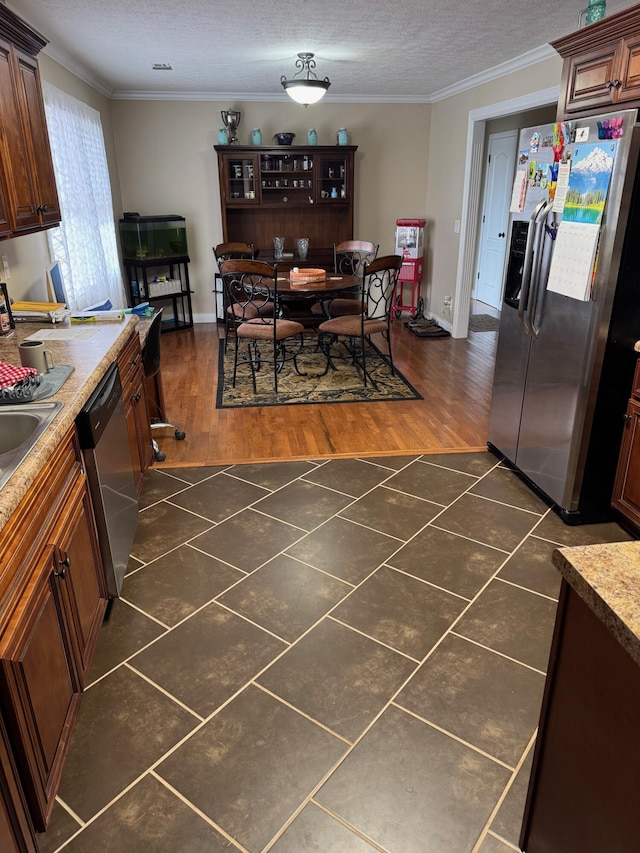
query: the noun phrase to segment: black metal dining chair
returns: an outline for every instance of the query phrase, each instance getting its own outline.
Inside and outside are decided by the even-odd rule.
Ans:
[[[392,375],[395,375],[391,342],[391,320],[395,293],[402,264],[402,256],[391,255],[379,258],[363,266],[363,293],[360,313],[333,317],[325,321],[319,325],[321,347],[325,353],[327,360],[326,370],[335,369],[333,348],[337,344],[343,344],[346,355],[361,371],[365,388],[369,380],[375,388],[375,382],[367,370],[367,361],[380,357],[389,367]],[[370,339],[373,334],[380,334],[387,346],[388,353],[381,352]]]
[[[278,298],[278,268],[262,262],[249,260],[229,260],[222,263],[221,270],[225,292],[235,325],[235,343],[232,385],[236,385],[238,364],[247,363],[251,371],[254,394],[257,393],[256,376],[263,362],[273,364],[273,392],[278,393],[278,374],[287,360],[291,360],[298,375],[304,375],[298,368],[297,357],[302,349],[304,328],[301,323],[287,319],[281,313]],[[239,360],[239,350],[241,341],[247,342],[246,358]],[[288,351],[286,342],[295,337],[299,337],[297,348]]]
[[[379,246],[371,242],[355,240],[349,240],[333,245],[334,271],[335,275],[351,275],[362,278],[365,265],[369,264],[376,259]],[[332,300],[323,300],[313,304],[311,308],[312,313],[316,316],[332,317],[348,315],[359,315],[362,310],[362,301],[352,298],[338,297]]]
[[[159,308],[155,314],[149,328],[142,352],[142,361],[145,380],[153,378],[158,374],[161,364],[161,351],[160,347],[161,333],[161,327],[163,308]],[[175,440],[184,440],[186,434],[174,424],[166,420],[163,405],[163,400],[157,401],[148,400],[149,407],[154,404],[157,410],[156,416],[150,418],[151,431],[164,428],[173,428]],[[164,462],[167,456],[160,450],[157,442],[152,438],[152,443],[155,461]]]
[[[228,260],[254,260],[257,256],[257,251],[253,244],[241,242],[224,242],[213,247],[213,251],[219,273],[221,274],[221,264]],[[233,315],[231,306],[227,302],[223,287],[223,297],[225,325],[225,350],[226,352],[227,343],[235,329],[237,322]]]

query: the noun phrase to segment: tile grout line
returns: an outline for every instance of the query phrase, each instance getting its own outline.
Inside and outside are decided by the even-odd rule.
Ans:
[[[203,720],[202,721],[201,725],[198,725],[197,729],[195,729],[191,732],[182,740],[177,744],[169,751],[164,755],[153,765],[151,769],[144,773],[150,773],[150,775],[156,776],[155,772],[153,769],[159,762],[163,760],[176,749],[181,746],[183,742],[193,736],[194,732],[198,730],[217,714],[219,713],[221,709],[227,706],[233,699],[237,697],[241,691],[247,689],[248,686],[252,684],[259,689],[263,690],[264,692],[271,693],[268,690],[255,682],[255,679],[259,677],[263,674],[265,670],[271,667],[282,655],[286,653],[291,646],[296,644],[304,637],[325,618],[328,617],[332,619],[336,622],[343,625],[347,628],[361,634],[374,642],[376,642],[381,645],[399,654],[404,655],[401,651],[385,644],[353,628],[352,626],[346,625],[339,620],[335,617],[331,615],[332,611],[346,600],[353,592],[361,587],[366,581],[370,579],[373,574],[378,571],[381,567],[385,565],[385,562],[383,562],[366,575],[364,578],[359,581],[357,585],[353,586],[352,589],[348,591],[346,595],[321,617],[301,635],[293,643],[288,645],[287,649],[284,649],[282,653],[275,658],[265,667],[258,673],[254,675],[252,679],[249,681],[241,688],[231,697],[214,710],[211,715],[206,718],[199,718]],[[266,631],[278,639],[282,639],[273,634],[266,629],[262,626],[243,616],[232,609],[223,604],[222,602],[216,601],[217,598],[236,586],[243,580],[251,574],[261,568],[269,562],[269,560],[267,560],[251,572],[246,573],[235,582],[229,587],[222,591],[216,596],[212,599],[190,614],[174,626],[166,630],[169,632],[177,627],[182,624],[189,619],[194,615],[205,607],[213,603],[216,603],[228,610],[228,611],[241,618],[242,618],[249,623],[262,630]],[[380,487],[385,488],[389,488],[391,491],[391,487],[385,485],[387,480],[391,478],[401,471],[408,467],[415,462],[423,461],[419,459],[414,459],[409,462],[401,469],[390,469],[389,477],[374,486],[366,492],[359,496],[354,498],[348,506],[350,506],[371,492]],[[147,680],[152,685],[157,687],[169,697],[175,700],[175,697],[173,697],[157,685],[153,682],[148,679],[142,674],[137,671],[132,665],[128,663],[130,659],[141,651],[142,651],[150,645],[157,641],[156,640],[161,638],[156,638],[152,643],[148,644],[135,652],[135,653],[124,661],[123,661],[118,665],[126,664],[130,670],[134,672]],[[468,606],[466,607],[452,624],[456,624],[459,619],[468,609],[468,608],[477,598],[484,590],[490,581],[496,578],[497,573],[501,570],[504,565],[505,560],[498,568],[496,572],[481,588],[476,594],[473,599],[469,600],[464,598],[460,596],[459,597],[468,602]],[[380,712],[370,723],[359,737],[354,743],[352,748],[348,752],[347,754],[350,754],[357,743],[359,743],[362,738],[370,730],[372,725],[377,721],[382,713],[388,708],[392,706],[393,701],[393,697],[389,701]],[[442,640],[447,633],[451,633],[455,636],[462,636],[451,630],[452,626],[450,626],[437,643],[433,647],[425,657],[420,661],[416,659],[409,657],[411,656],[403,655],[416,664],[417,662],[419,666],[423,663],[430,657],[433,652],[439,645]],[[402,543],[401,547],[403,547],[415,538],[420,533],[430,526],[434,526],[437,529],[441,529],[436,526],[431,524],[434,519],[429,520],[431,521],[424,523],[426,524],[413,534],[414,535],[405,541],[399,540],[403,542]],[[315,570],[325,574],[330,577],[334,578],[342,583],[347,584],[351,586],[348,582],[341,578],[338,578],[335,576],[323,571],[322,569],[318,569],[312,565],[308,564],[301,560],[296,560],[304,565],[309,565],[309,567]],[[203,534],[201,533],[194,536],[182,543],[176,547],[181,547],[181,545],[187,545],[195,550],[200,550],[194,545],[190,543],[199,536]],[[328,521],[337,518],[342,518],[338,513],[345,511],[346,507],[336,513],[332,516],[329,517],[315,528],[312,530],[316,531],[317,527],[320,527]],[[275,694],[271,694],[280,702],[290,707],[297,713],[301,714],[306,717],[307,715],[306,715],[294,706],[289,705],[283,700]],[[476,478],[475,475],[467,475],[474,477],[475,481],[473,485],[468,488],[471,488],[484,477],[491,473],[491,471],[494,471],[497,465],[491,469],[481,476]],[[139,612],[153,619],[154,617],[144,611],[125,599],[125,602],[130,606],[131,606]],[[516,550],[520,547],[522,543],[527,537],[525,536],[511,552],[503,552],[510,558]],[[415,674],[416,670],[409,676],[405,682],[393,696],[397,696],[399,692],[399,690],[403,689],[406,684],[411,680]],[[383,533],[383,535],[390,536],[390,538],[398,538],[388,534],[384,534],[383,531],[376,530],[375,528],[371,528],[366,525],[359,525],[378,533]],[[428,499],[421,498],[408,492],[402,492],[398,490],[401,494],[405,494],[411,497],[421,500],[427,501]],[[155,560],[161,557],[155,557],[154,559],[146,563],[134,570],[136,572],[145,567],[149,565]],[[446,506],[444,507],[442,511],[450,507],[458,501],[463,495],[459,495],[456,499]],[[231,564],[224,564],[237,571],[242,572],[245,570],[238,569],[238,567]],[[428,584],[430,582],[423,580],[407,573],[407,576],[423,582]],[[186,489],[182,491],[186,491],[191,488],[201,484],[197,483],[194,484],[188,484]],[[461,536],[451,531],[445,531],[449,533],[454,536],[458,536],[460,538],[465,539],[468,537]],[[321,727],[326,728],[322,724],[310,717],[307,717],[309,719]],[[220,559],[213,554],[209,554],[203,551],[200,553],[203,553],[210,557],[214,559]],[[484,547],[495,548],[493,549],[499,551],[502,549],[497,549],[493,546],[488,545],[485,543],[477,543],[486,546]],[[321,484],[316,483],[312,483],[312,485],[318,485],[324,488],[328,488],[332,491],[337,491],[332,489]],[[290,481],[294,482],[297,480],[301,480],[304,482],[310,482],[305,480],[304,480],[302,476]],[[406,709],[405,709],[395,703],[393,706],[398,708],[398,709],[406,712]],[[332,460],[329,459],[324,462],[323,465],[317,466],[315,470],[319,467],[323,467],[327,464]],[[200,481],[201,483],[213,478],[218,474],[214,474],[202,481]],[[448,469],[448,468],[444,470],[450,470],[456,473],[467,473],[465,472],[461,472],[456,469]],[[398,571],[404,574],[401,570],[397,570],[392,566],[387,567],[393,571]],[[273,519],[281,523],[286,524],[288,523],[280,519],[277,518]],[[313,795],[312,793],[304,802],[312,802],[311,798]],[[340,760],[336,766],[338,766],[345,760],[346,756],[342,756],[344,757]],[[284,555],[284,550],[279,552],[280,553],[269,559],[274,559],[275,556]],[[452,735],[453,739],[460,740],[461,743],[467,743],[458,738],[454,735]],[[129,790],[131,786],[130,786],[115,799],[119,799],[122,794]],[[325,729],[329,732],[335,736],[341,738],[329,729]],[[275,843],[275,839],[272,839],[267,846],[268,847],[274,843]],[[525,587],[519,587],[526,590],[530,592],[535,592],[534,590],[530,590]],[[293,543],[286,546],[288,550],[292,546],[297,543]],[[173,548],[167,552],[167,554],[171,553],[177,549]],[[215,525],[208,529],[214,529],[217,524],[213,522],[209,522]],[[91,818],[90,824],[94,821],[98,815]],[[317,807],[321,808],[326,811],[328,811],[318,803]],[[317,788],[318,791],[323,783],[324,785],[324,779]],[[454,595],[456,594],[448,590],[444,590],[444,591]],[[72,837],[76,837],[77,834],[82,831],[82,826],[78,832]],[[280,836],[284,830],[280,830],[277,837],[281,837]],[[306,531],[305,532],[305,536],[314,531]],[[469,746],[477,751],[481,751],[469,744]],[[330,775],[335,771],[335,767],[334,769],[330,771],[328,775]],[[155,620],[159,625],[163,625],[159,620]],[[165,501],[171,506],[173,506],[169,500]],[[532,535],[533,531],[530,531],[526,536]],[[545,516],[546,518],[547,513],[541,517],[540,522]],[[523,663],[519,661],[515,661],[520,664],[527,666],[526,664],[521,664]],[[68,839],[63,846],[64,846],[72,839]],[[192,710],[187,708],[184,704],[182,707],[188,710]],[[466,638],[462,638],[471,642],[475,642]],[[427,721],[423,721],[429,725],[433,725]],[[102,814],[104,810],[103,808],[98,814]],[[243,509],[249,509],[252,507],[248,506]],[[415,715],[417,719],[423,719],[416,715]],[[289,558],[295,560],[298,558],[293,557]],[[297,813],[304,807],[304,803],[303,806],[299,809]],[[480,498],[484,496],[473,495]],[[352,521],[349,519],[341,519],[347,521]],[[364,464],[368,460],[362,460]],[[351,522],[357,524],[361,524],[358,522]],[[516,584],[510,584],[514,586],[519,586]],[[490,649],[488,650],[492,651],[496,652],[495,651],[496,650]],[[259,500],[263,500],[265,498],[259,498]],[[183,507],[178,507],[181,509],[186,509]],[[501,653],[496,651],[497,654],[503,654]],[[463,493],[461,494],[466,494],[468,491]],[[195,712],[191,711],[195,716]],[[228,517],[229,518],[233,517],[233,515]],[[161,636],[166,636],[166,633]],[[432,504],[434,502],[428,501]],[[394,554],[398,552],[395,550]],[[534,671],[539,672],[538,669]],[[283,640],[284,643],[288,642]],[[383,467],[382,465],[377,467]],[[492,500],[491,498],[486,500]],[[190,510],[184,510],[188,512]],[[235,512],[234,515],[238,515]],[[261,513],[265,515],[267,513]],[[541,596],[547,598],[547,596]],[[445,730],[441,730],[445,733]],[[433,466],[436,467],[441,467],[439,466]],[[225,563],[221,560],[220,562]],[[217,473],[222,473],[221,471]],[[242,482],[247,482],[246,480]],[[351,497],[350,495],[346,497]],[[516,507],[518,509],[522,509],[517,507]],[[207,530],[203,532],[208,532]],[[470,541],[475,541],[474,539]],[[160,556],[165,556],[164,554]],[[288,554],[284,556],[289,556]],[[481,645],[480,643],[476,645]],[[509,656],[503,655],[505,657]],[[367,836],[362,836],[365,838]],[[533,529],[535,529],[536,525]],[[107,806],[105,809],[109,807]],[[441,513],[437,514],[440,515]]]
[[[524,750],[520,759],[513,770],[511,777],[507,783],[480,833],[471,853],[480,853],[480,848],[484,840],[493,821],[497,815],[500,808],[505,800],[515,781],[517,775],[527,758],[529,753],[534,747],[538,732],[537,727]]]

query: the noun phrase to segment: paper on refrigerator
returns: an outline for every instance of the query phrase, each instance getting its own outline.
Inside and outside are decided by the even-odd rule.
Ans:
[[[562,220],[556,236],[547,286],[547,290],[583,301],[590,301],[594,272],[596,255],[600,230],[600,226],[596,224]]]
[[[523,213],[527,188],[527,170],[521,170],[516,172],[513,186],[509,213]]]

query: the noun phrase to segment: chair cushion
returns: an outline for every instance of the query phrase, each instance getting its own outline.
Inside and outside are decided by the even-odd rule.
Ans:
[[[319,325],[319,331],[336,335],[343,335],[353,337],[359,337],[361,333],[361,316],[352,316],[337,317],[326,321]],[[364,321],[364,334],[367,335],[387,330],[387,320],[373,318]]]
[[[300,334],[304,331],[304,326],[300,323],[294,321],[282,319],[275,320],[271,319],[263,320],[259,318],[255,318],[241,324],[237,328],[237,336],[240,338],[258,340],[272,340],[274,336],[274,332],[273,328],[274,322],[276,327],[275,334],[276,339],[280,340]]]
[[[328,306],[330,316],[360,315],[363,309],[362,302],[356,299],[341,298],[337,298],[331,301],[327,300],[320,302],[316,302],[311,307],[311,312],[315,315],[326,315]]]
[[[227,311],[230,315],[234,315],[238,319],[244,318],[246,320],[261,316],[270,316],[273,312],[273,306],[271,303],[258,306],[252,303],[248,303],[244,308],[238,304],[234,304],[227,307]]]

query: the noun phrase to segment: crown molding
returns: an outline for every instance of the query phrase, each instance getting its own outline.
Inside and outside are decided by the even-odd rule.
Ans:
[[[103,95],[109,98],[113,97],[113,90],[107,83],[84,66],[62,49],[49,43],[45,47],[42,52],[50,58]]]
[[[554,57],[558,58],[558,54],[549,44],[545,44],[526,52],[515,58],[495,66],[450,86],[433,93],[429,99],[429,103],[435,103],[486,83],[491,82],[515,72],[529,67],[540,62]]]
[[[45,54],[103,95],[111,99],[126,100],[233,101],[283,103],[290,102],[283,93],[234,93],[209,91],[201,92],[126,90],[115,90],[62,49],[49,43],[43,50]],[[547,43],[519,56],[424,97],[384,95],[380,96],[327,94],[320,103],[431,104],[448,98],[553,57],[558,57],[557,52]]]
[[[267,93],[194,92],[127,90],[115,90],[109,96],[114,99],[137,100],[173,100],[196,101],[231,101],[286,103],[295,103],[279,92]],[[381,103],[396,104],[400,103],[415,104],[426,104],[430,102],[429,97],[420,98],[414,97],[397,97],[389,95],[380,96],[358,95],[333,95],[324,97],[319,103]]]

